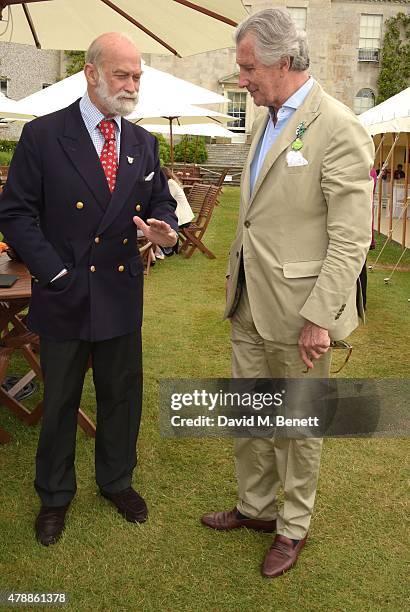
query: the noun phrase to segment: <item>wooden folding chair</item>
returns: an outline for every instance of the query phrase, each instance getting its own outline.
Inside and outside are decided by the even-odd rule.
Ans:
[[[144,236],[140,236],[142,237],[138,237],[137,241],[139,249],[144,265],[144,274],[148,275],[152,264],[155,260],[155,251],[156,245],[150,241]]]
[[[6,184],[5,183],[7,179],[9,167],[4,165],[1,165],[0,168],[0,185]]]
[[[194,183],[191,188],[189,194],[187,195],[187,199],[193,212],[195,215],[194,223],[196,221],[199,214],[201,210],[205,200],[209,192],[210,184],[198,183]]]
[[[19,350],[27,362],[31,369],[20,381],[7,391],[0,385],[0,403],[3,404],[13,412],[16,416],[29,425],[36,425],[40,419],[43,413],[43,401],[41,400],[34,409],[29,410],[16,398],[17,392],[37,376],[37,380],[42,380],[42,372],[38,356],[39,352],[39,337],[34,333],[27,329],[24,317],[20,317],[17,313],[13,313],[12,319],[13,329],[2,335],[2,345],[0,348],[0,382],[4,380],[11,358],[16,350]],[[79,407],[78,416],[78,423],[87,435],[95,437],[95,426],[91,419]],[[0,442],[6,442],[9,440],[2,438],[0,434]],[[87,368],[91,367],[90,361]]]
[[[218,187],[219,191],[218,190],[218,195],[216,201],[216,205],[219,205],[219,197],[222,192],[222,189],[225,178],[229,170],[229,167],[225,167],[222,171],[220,175],[214,184]]]
[[[222,188],[224,181],[229,170],[229,167],[227,167],[223,169],[221,173],[217,179],[214,184],[218,187],[221,188]]]
[[[182,244],[179,252],[189,259],[197,248],[208,257],[215,260],[215,255],[203,244],[202,239],[211,219],[212,215],[220,189],[213,185],[194,185],[190,193],[194,192],[195,197],[190,204],[194,213],[198,213],[195,219],[188,227],[181,228],[179,234]],[[200,204],[201,196],[203,202]],[[200,205],[199,212],[196,211]]]

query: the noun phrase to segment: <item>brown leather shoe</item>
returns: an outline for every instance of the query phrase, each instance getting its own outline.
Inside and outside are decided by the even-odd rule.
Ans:
[[[131,487],[128,488],[116,493],[110,493],[101,490],[102,496],[108,499],[116,506],[119,513],[129,522],[138,523],[142,523],[146,521],[148,516],[148,510],[144,499]]]
[[[296,544],[289,538],[281,534],[277,534],[273,543],[266,555],[262,567],[262,575],[269,578],[274,578],[283,574],[294,566],[301,550],[305,544],[307,539],[307,535]]]
[[[276,520],[264,520],[248,518],[241,518],[237,516],[237,508],[232,509],[234,510],[217,512],[202,516],[201,521],[205,526],[218,530],[231,530],[241,528],[246,528],[261,531],[271,532],[276,530]]]
[[[69,504],[63,506],[55,507],[41,506],[40,510],[35,522],[36,539],[43,545],[46,546],[56,543],[60,537],[64,528],[65,522],[65,517]]]

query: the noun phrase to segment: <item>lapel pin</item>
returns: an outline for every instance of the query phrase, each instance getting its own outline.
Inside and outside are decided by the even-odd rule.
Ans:
[[[303,147],[303,143],[302,139],[304,134],[306,130],[306,127],[305,122],[302,122],[297,126],[296,131],[295,138],[291,144],[291,149],[294,151],[300,151]]]
[[[130,156],[127,156],[127,160],[129,164],[132,164],[134,162],[134,158]]]

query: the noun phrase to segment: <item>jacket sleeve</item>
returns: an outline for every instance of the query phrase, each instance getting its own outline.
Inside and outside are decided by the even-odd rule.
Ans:
[[[39,221],[43,205],[43,186],[42,163],[41,155],[31,123],[25,125],[10,166],[7,182],[0,197],[0,229],[8,243],[16,250],[29,269],[31,274],[44,286],[64,268],[63,262],[51,243],[47,241],[40,227]]]
[[[235,241],[237,240],[239,235],[242,235],[243,227],[243,219],[242,221],[243,208],[242,199],[244,186],[243,185],[244,174],[245,174],[247,165],[251,166],[250,151],[249,153],[242,170],[241,181],[241,195],[239,205],[239,213],[236,234]],[[252,127],[251,134],[251,139],[252,143],[259,128],[261,122],[266,120],[267,110],[264,108],[256,111],[256,117]],[[229,253],[227,266],[225,275],[227,279],[230,277],[232,272],[231,267],[231,258]],[[232,245],[231,247],[230,253],[232,251]]]
[[[371,240],[373,182],[370,176],[370,171],[373,163],[374,149],[372,141],[365,129],[354,116],[347,113],[339,121],[332,134],[323,158],[321,186],[328,209],[327,217],[328,247],[322,268],[313,289],[300,312],[304,318],[326,329],[331,328],[345,306],[348,296],[354,291],[357,279],[364,264]]]

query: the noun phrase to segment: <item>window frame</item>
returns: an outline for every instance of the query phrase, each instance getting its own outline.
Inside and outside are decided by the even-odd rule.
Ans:
[[[0,76],[0,93],[4,94],[7,98],[8,94],[8,85],[9,79],[5,76]],[[5,88],[4,86],[5,83]]]
[[[307,7],[292,6],[288,6],[286,7],[292,18],[295,23],[296,23],[298,30],[306,31],[307,23]],[[299,19],[295,18],[292,14],[292,11],[303,11],[304,15],[304,27],[299,27]]]
[[[358,115],[374,107],[376,98],[375,92],[369,87],[363,87],[358,90],[354,98],[353,103],[353,110],[356,115]],[[370,105],[366,105],[364,108],[363,105],[358,104],[357,101],[367,100],[371,99],[373,103]],[[370,92],[372,96],[368,95],[368,96],[364,95],[358,96],[362,92]]]
[[[240,119],[240,121],[230,122],[227,123],[227,129],[234,132],[239,133],[246,133],[247,105],[247,99],[248,95],[246,91],[239,91],[235,89],[226,89],[226,95],[228,106],[227,114]],[[231,106],[236,102],[230,98],[230,94],[241,99],[240,105],[241,106],[234,110]]]
[[[382,40],[383,14],[364,13],[360,13],[359,36],[359,49],[365,49],[380,50],[381,48]],[[378,26],[363,23],[364,18],[372,18],[377,19],[379,23]],[[367,44],[368,40],[371,44]],[[375,43],[370,42],[375,41]]]

